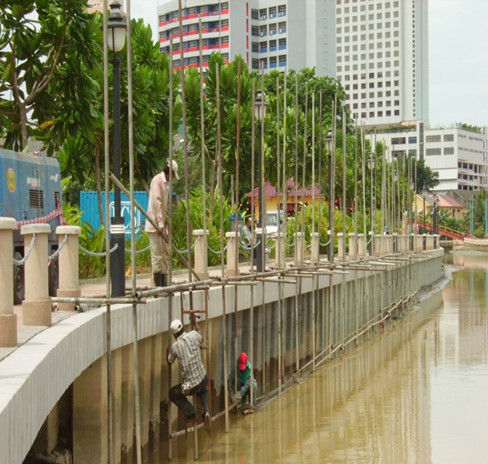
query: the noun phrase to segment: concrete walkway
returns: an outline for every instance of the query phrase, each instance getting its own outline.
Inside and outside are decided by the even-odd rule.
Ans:
[[[48,326],[32,326],[24,325],[22,321],[22,304],[14,305],[14,311],[17,316],[17,347],[0,348],[0,362],[18,347],[25,343],[37,334],[48,328]],[[106,278],[100,278],[81,281],[81,293],[82,297],[104,297],[106,292]],[[76,311],[52,311],[52,323],[53,325],[65,319],[80,313]],[[152,287],[151,274],[142,274],[137,276],[137,289],[148,289]],[[173,283],[182,283],[188,281],[188,270],[178,270],[173,273]],[[222,275],[220,266],[208,269],[210,277],[218,277]],[[247,274],[250,270],[249,263],[240,263],[239,267],[242,274]],[[130,290],[132,286],[132,280],[129,276],[126,280],[126,290]],[[91,309],[88,305],[87,309]]]

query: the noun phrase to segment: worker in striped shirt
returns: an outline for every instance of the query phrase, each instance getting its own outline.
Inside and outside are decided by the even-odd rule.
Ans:
[[[188,420],[197,420],[197,412],[192,403],[188,400],[187,396],[192,395],[196,395],[200,400],[203,410],[202,416],[206,430],[210,433],[210,418],[209,407],[208,378],[201,358],[200,347],[202,340],[201,330],[197,322],[196,316],[192,312],[191,320],[195,329],[189,332],[185,332],[182,322],[176,318],[170,325],[175,341],[168,349],[168,354],[167,359],[170,366],[177,358],[179,364],[180,372],[183,382],[172,387],[169,392],[169,398],[185,415]]]

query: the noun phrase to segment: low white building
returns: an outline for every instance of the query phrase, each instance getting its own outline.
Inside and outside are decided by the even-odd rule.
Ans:
[[[460,125],[456,125],[448,127],[429,127],[421,121],[415,121],[408,126],[382,131],[370,132],[367,137],[373,144],[375,140],[385,144],[387,148],[387,156],[389,160],[404,156],[413,156],[417,159],[424,159],[426,164],[434,171],[439,173],[439,184],[434,190],[441,192],[445,192],[449,190],[466,190],[473,191],[488,187],[488,127],[482,127],[479,131]]]

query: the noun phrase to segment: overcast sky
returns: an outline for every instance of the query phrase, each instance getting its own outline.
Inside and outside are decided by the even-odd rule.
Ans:
[[[429,86],[430,96],[429,100],[430,123],[434,125],[448,125],[460,122],[476,125],[488,125],[488,0],[420,0],[429,2]],[[158,0],[132,0],[132,17],[141,17],[152,26],[154,39],[157,40],[157,8]]]

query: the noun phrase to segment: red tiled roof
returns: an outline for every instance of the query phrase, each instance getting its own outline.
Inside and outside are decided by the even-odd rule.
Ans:
[[[448,195],[438,195],[438,199],[439,205],[442,208],[463,208],[462,204],[455,200],[455,199]]]
[[[320,189],[318,185],[310,186],[304,188],[300,188],[296,189],[294,180],[290,178],[287,181],[287,197],[304,196],[312,196],[313,194],[318,197],[320,194]],[[266,181],[264,187],[266,198],[273,197],[277,195],[276,188],[268,181]],[[246,195],[250,198],[259,196],[259,187],[257,187]],[[283,196],[283,192],[280,192],[280,196]]]

